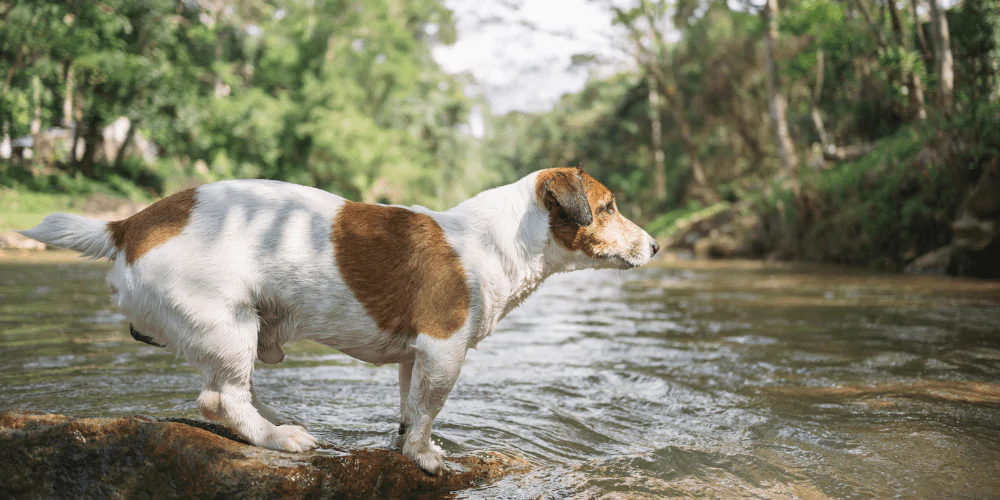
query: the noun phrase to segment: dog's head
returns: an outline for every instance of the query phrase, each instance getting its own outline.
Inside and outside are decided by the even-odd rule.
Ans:
[[[549,213],[549,228],[553,241],[579,265],[594,268],[613,268],[628,269],[646,264],[660,248],[651,236],[620,213],[612,192],[578,167],[544,169],[537,174],[536,189],[536,201]]]

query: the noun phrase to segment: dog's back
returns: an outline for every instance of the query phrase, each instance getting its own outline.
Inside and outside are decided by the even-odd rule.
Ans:
[[[390,362],[404,345],[392,350],[392,339],[380,339],[377,326],[344,282],[335,263],[332,230],[337,214],[345,203],[343,198],[317,189],[275,181],[243,180],[210,183],[165,198],[126,220],[108,223],[67,214],[52,214],[38,227],[24,233],[33,238],[115,261],[107,279],[114,301],[142,336],[189,357],[228,349],[228,336],[253,335],[259,360],[275,363],[283,358],[280,346],[293,338],[312,338],[376,362]]]

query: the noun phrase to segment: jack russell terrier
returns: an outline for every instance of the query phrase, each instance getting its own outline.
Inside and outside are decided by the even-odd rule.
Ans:
[[[508,185],[488,190],[443,213],[417,206],[405,207],[356,203],[318,189],[274,181],[239,180],[211,183],[171,195],[127,219],[110,223],[58,212],[23,234],[39,241],[114,261],[106,280],[114,301],[131,322],[133,337],[181,354],[202,373],[203,385],[197,402],[203,416],[223,424],[254,445],[293,452],[312,450],[318,443],[302,426],[289,423],[258,400],[251,377],[255,361],[278,363],[284,359],[283,344],[298,339],[310,339],[372,364],[399,363],[401,451],[431,475],[443,468],[443,451],[431,441],[432,424],[458,377],[467,351],[493,332],[498,322],[532,293],[551,274],[589,268],[630,269],[647,263],[660,248],[652,237],[618,212],[613,193],[579,168],[542,169]]]

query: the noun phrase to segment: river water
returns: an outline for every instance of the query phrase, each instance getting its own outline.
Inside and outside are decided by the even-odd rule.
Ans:
[[[436,424],[435,439],[451,454],[497,451],[523,458],[533,466],[529,473],[457,495],[472,498],[658,498],[670,496],[800,498],[901,497],[998,497],[1000,486],[1000,283],[864,273],[833,268],[777,267],[748,263],[664,265],[627,272],[582,272],[553,277],[469,356],[457,385]],[[195,405],[200,379],[195,371],[169,353],[131,340],[127,321],[112,309],[104,283],[105,264],[82,261],[28,263],[0,261],[0,406],[85,416],[134,414],[199,417]],[[259,365],[254,378],[264,401],[302,421],[321,439],[344,447],[389,447],[397,423],[396,366],[374,367],[312,343],[289,345],[287,361],[277,366]]]

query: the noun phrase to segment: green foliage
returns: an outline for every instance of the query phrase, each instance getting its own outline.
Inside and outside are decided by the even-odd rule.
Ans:
[[[421,203],[436,208],[451,206],[477,192],[541,168],[579,164],[614,190],[624,213],[662,237],[685,220],[736,203],[763,211],[776,250],[808,258],[897,267],[910,255],[941,243],[964,192],[986,165],[1000,157],[1000,9],[993,0],[962,0],[947,12],[955,58],[955,107],[947,116],[937,108],[934,58],[919,45],[918,26],[930,37],[925,20],[915,20],[907,2],[816,0],[781,2],[772,79],[762,55],[767,16],[754,3],[650,0],[615,3],[606,14],[625,34],[610,45],[625,48],[634,68],[611,75],[597,71],[581,91],[566,95],[547,112],[492,115],[483,101],[465,96],[467,77],[445,74],[430,55],[434,46],[455,41],[453,16],[441,0],[234,0],[221,2],[175,1],[0,0],[0,121],[14,138],[29,134],[36,116],[42,130],[62,124],[67,97],[85,155],[69,154],[69,135],[39,158],[0,163],[0,186],[60,193],[111,192],[132,197],[156,196],[196,182],[243,177],[272,178],[320,187],[365,202]],[[129,118],[143,137],[157,146],[161,159],[151,164],[134,155],[102,154],[97,131],[123,115]],[[787,172],[779,162],[769,104],[773,92],[788,101],[787,124],[801,163]],[[852,161],[829,161],[830,149],[873,143],[876,151]],[[922,84],[928,120],[920,121],[913,81]],[[485,137],[473,137],[468,130],[472,116],[485,119]],[[592,53],[572,58],[577,67],[600,62]],[[666,192],[653,186],[660,173],[666,180]],[[885,10],[898,6],[898,26]],[[824,144],[814,118],[820,117],[826,134]],[[663,151],[662,166],[654,161],[657,146]],[[679,37],[665,27],[669,18]]]
[[[966,169],[958,167],[962,159],[933,154],[928,146],[936,133],[932,127],[914,127],[902,131],[882,141],[878,150],[855,161],[842,163],[832,168],[803,176],[800,195],[788,187],[774,186],[772,192],[757,203],[756,209],[781,236],[772,238],[771,250],[793,254],[806,259],[901,270],[907,260],[948,243],[950,223],[969,186]]]
[[[585,163],[585,167],[619,193],[619,205],[657,237],[664,237],[686,220],[717,208],[718,199],[755,207],[767,220],[767,250],[793,257],[900,268],[906,260],[947,243],[951,222],[965,194],[985,166],[1000,156],[1000,113],[996,104],[1000,31],[996,1],[964,0],[947,13],[956,63],[956,112],[945,118],[936,108],[934,62],[923,57],[909,3],[898,1],[899,31],[894,28],[885,3],[821,0],[782,2],[775,56],[778,85],[788,102],[788,125],[802,162],[792,177],[782,170],[777,159],[762,50],[764,16],[723,2],[635,0],[609,12],[619,26],[649,28],[647,15],[673,6],[673,20],[682,37],[674,43],[655,39],[652,28],[629,31],[637,70],[590,81],[581,92],[565,96],[551,111],[531,114],[514,113],[494,119],[488,150],[500,151],[503,163],[513,165],[516,175],[544,166]],[[659,111],[668,195],[659,200],[653,191],[652,126],[647,74],[664,79]],[[873,143],[875,151],[852,161],[827,161],[813,117],[814,106],[833,147]],[[690,155],[701,161],[711,194],[695,185]],[[919,121],[912,81],[921,82],[928,121]],[[690,127],[690,139],[685,139],[681,119]]]
[[[956,64],[956,85],[964,90],[961,104],[974,114],[983,102],[996,103],[1000,98],[1000,4],[990,0],[965,0],[960,8],[951,13],[948,17],[951,26],[953,47]]]
[[[439,207],[500,179],[485,169],[474,140],[463,127],[476,103],[465,96],[460,80],[442,72],[430,55],[433,44],[454,42],[455,32],[450,11],[438,0],[366,0],[359,4],[333,0],[311,2],[250,0],[231,2],[197,2],[108,0],[100,3],[74,0],[57,3],[38,1],[0,3],[5,15],[0,24],[0,75],[12,74],[12,83],[0,99],[0,118],[14,138],[28,133],[35,109],[39,109],[44,130],[63,121],[61,105],[68,96],[77,105],[81,130],[101,128],[122,115],[134,120],[167,158],[177,159],[189,176],[206,178],[265,177],[312,185],[368,201],[417,202]],[[94,179],[128,195],[133,184],[162,194],[165,182],[158,168],[100,156],[97,142],[86,142],[89,154],[56,166],[56,172],[40,175],[38,166],[55,158],[42,158],[5,168],[0,183],[47,189],[69,189],[73,181],[52,181],[48,176]],[[44,91],[36,101],[31,82],[41,80]],[[70,70],[76,87],[67,97]]]
[[[665,239],[671,237],[676,230],[687,222],[693,220],[698,220],[711,217],[729,208],[731,204],[727,202],[722,202],[714,204],[708,207],[703,207],[697,202],[693,201],[688,207],[671,211],[661,215],[647,224],[645,228],[647,232],[657,239]]]

